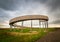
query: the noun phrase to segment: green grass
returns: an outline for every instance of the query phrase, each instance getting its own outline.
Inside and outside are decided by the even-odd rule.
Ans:
[[[4,30],[0,30],[0,42],[34,42],[40,38],[47,34],[48,33],[43,31],[46,29],[43,28],[38,29],[40,28],[32,28],[32,31],[37,31],[38,33],[39,34],[27,35],[18,35],[16,36],[8,34],[8,32],[12,32],[25,33],[31,33],[29,28],[26,28],[22,30],[20,29],[12,29]],[[48,32],[53,31],[55,30],[53,29],[48,29],[47,28]]]

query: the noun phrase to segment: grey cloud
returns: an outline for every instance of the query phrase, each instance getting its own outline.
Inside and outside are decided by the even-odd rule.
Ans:
[[[22,0],[27,2],[30,1],[39,1],[44,2],[48,0]]]
[[[0,0],[0,8],[2,8],[6,10],[18,10],[19,8],[19,7],[23,5],[24,7],[30,3],[31,5],[31,3],[34,4],[32,3],[37,2],[46,3],[47,0]]]
[[[60,0],[48,0],[47,3],[48,8],[49,7],[51,12],[56,10],[59,9],[60,9]]]
[[[47,3],[45,3],[48,8],[48,15],[51,16],[52,16],[53,21],[50,23],[56,24],[60,24],[60,0],[48,0]],[[49,18],[50,18],[50,17],[49,16]]]
[[[55,20],[57,21],[53,21],[49,24],[59,24],[60,26],[60,20]]]
[[[21,2],[21,0],[0,0],[0,8],[2,8],[6,10],[17,10],[17,6],[19,6]]]
[[[41,3],[45,3],[49,0],[35,0]]]
[[[31,7],[32,4],[32,7],[34,8],[33,5],[37,6],[36,5],[38,5],[40,2],[42,5],[44,4],[45,5],[48,7],[48,14],[49,16],[52,16],[52,19],[55,19],[55,21],[54,22],[52,21],[52,23],[56,24],[56,23],[60,23],[59,21],[60,21],[60,20],[56,20],[60,18],[60,0],[0,0],[0,8],[2,8],[0,9],[0,19],[2,19],[0,20],[1,23],[3,21],[4,22],[5,20],[8,20],[11,16],[5,12],[6,10],[12,11],[12,10],[15,11],[15,10],[18,10],[19,8],[22,8],[20,9],[20,12],[24,10],[26,11],[26,7],[28,10],[29,8],[27,8],[27,7]],[[35,5],[35,3],[34,2],[37,2],[38,4]],[[2,11],[1,9],[3,9]],[[22,13],[24,13],[23,11]],[[20,16],[21,14],[19,14]],[[48,17],[51,18],[51,17]],[[22,6],[22,7],[21,6]],[[37,8],[37,7],[36,7]],[[4,20],[4,21],[3,20]]]
[[[4,23],[6,21],[10,18],[10,15],[5,12],[5,10],[1,9],[0,10],[0,23]]]
[[[60,24],[60,0],[38,0],[39,2],[47,6],[48,8],[48,15],[50,19],[54,19],[52,20],[54,21],[50,20],[52,22],[50,23],[56,24]]]

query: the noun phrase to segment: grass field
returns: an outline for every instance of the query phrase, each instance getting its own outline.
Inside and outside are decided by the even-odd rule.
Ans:
[[[45,35],[49,32],[53,31],[56,30],[51,28],[46,30],[48,31],[48,32],[44,32],[45,30],[44,28],[32,28],[32,30],[28,28],[26,28],[22,30],[20,29],[0,29],[0,42],[34,42]],[[30,30],[31,30],[31,31],[30,32]]]

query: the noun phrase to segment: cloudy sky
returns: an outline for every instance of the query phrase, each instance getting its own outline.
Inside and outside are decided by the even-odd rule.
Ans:
[[[0,0],[0,27],[5,27],[3,26],[8,27],[9,27],[9,20],[15,17],[26,15],[47,15],[49,18],[49,25],[52,26],[60,26],[60,0]]]

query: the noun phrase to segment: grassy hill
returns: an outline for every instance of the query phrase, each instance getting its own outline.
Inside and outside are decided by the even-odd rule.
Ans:
[[[56,29],[52,28],[46,29],[46,32],[44,28],[31,28],[33,29],[27,28],[21,29],[17,28],[19,29],[15,28],[15,29],[6,28],[4,29],[0,29],[0,42],[34,42],[48,33],[55,30]]]

